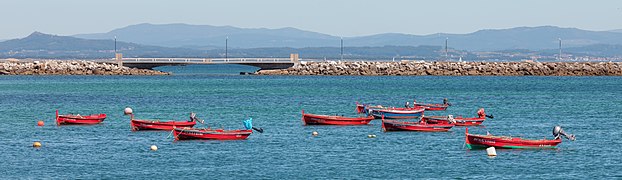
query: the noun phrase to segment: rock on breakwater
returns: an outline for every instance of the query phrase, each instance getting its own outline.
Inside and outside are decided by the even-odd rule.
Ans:
[[[388,62],[371,62],[365,61],[349,62],[345,62],[325,61],[327,62],[302,62],[288,69],[272,70],[260,70],[255,74],[262,75],[372,75],[399,75],[416,76],[423,75],[446,76],[622,76],[622,63],[618,62],[436,62],[414,61]]]
[[[58,60],[46,60],[44,61],[10,61],[0,62],[0,75],[168,75],[171,73],[153,70],[131,68],[125,67],[120,67],[115,64],[95,62],[91,61],[80,61]]]

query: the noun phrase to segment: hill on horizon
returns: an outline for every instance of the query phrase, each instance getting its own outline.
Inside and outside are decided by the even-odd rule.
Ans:
[[[92,59],[107,58],[114,58],[114,41],[110,39],[99,40],[85,39],[67,36],[59,36],[35,32],[24,38],[9,40],[0,43],[0,58],[67,58],[71,59],[82,58]],[[383,46],[344,46],[344,59],[395,59],[443,60],[447,59],[443,46],[420,45],[416,46],[400,45]],[[123,53],[124,57],[159,57],[172,58],[176,57],[195,58],[225,58],[225,48],[207,49],[177,48],[146,45],[117,41],[117,49],[119,53]],[[341,47],[306,47],[302,48],[280,47],[261,47],[259,48],[228,48],[228,57],[288,57],[292,53],[298,53],[301,58],[324,59],[340,59]],[[514,60],[529,59],[533,56],[539,56],[556,57],[557,48],[551,48],[539,50],[519,49],[521,48],[496,51],[471,51],[456,49],[449,46],[449,58],[457,59],[462,58],[473,60],[501,59]],[[622,45],[600,44],[596,44],[578,47],[564,47],[564,55],[581,56],[610,57],[622,57]]]
[[[312,47],[340,47],[340,37],[292,28],[269,29],[265,28],[240,28],[229,26],[194,25],[184,24],[152,24],[144,23],[116,29],[106,33],[84,34],[73,35],[76,37],[90,39],[112,39],[116,36],[121,40],[140,44],[169,47],[180,47],[207,50],[211,49],[224,48],[226,39],[228,36],[228,47],[233,48],[258,48],[281,47],[299,48]],[[353,37],[344,37],[344,46],[352,47],[403,46],[444,46],[446,37],[451,48],[473,51],[494,51],[510,49],[526,49],[533,50],[554,49],[558,47],[558,38],[562,39],[564,47],[576,47],[600,44],[622,44],[622,33],[610,31],[590,31],[573,28],[563,28],[551,26],[541,26],[537,27],[520,27],[505,29],[488,29],[466,34],[451,34],[439,33],[428,35],[415,35],[396,33],[390,33]]]
[[[144,23],[113,30],[107,33],[83,34],[74,35],[74,37],[89,39],[112,39],[116,36],[124,41],[150,45],[169,47],[184,47],[212,49],[225,47],[225,41],[228,36],[229,48],[235,48],[279,47],[310,47],[325,46],[326,44],[335,43],[338,47],[339,43],[339,37],[291,28],[269,29],[263,28],[240,28],[229,26],[196,25],[182,24],[163,24],[159,25]]]
[[[0,43],[0,57],[25,58],[110,58],[114,57],[115,45],[114,40],[98,40],[84,39],[68,36],[61,36],[46,34],[39,32],[35,32],[24,38],[8,40]],[[117,50],[124,53],[125,57],[154,57],[169,56],[176,53],[179,56],[200,54],[201,51],[197,50],[178,48],[171,48],[143,45],[117,41]]]
[[[84,39],[67,36],[59,36],[35,32],[24,38],[10,40],[4,42],[0,42],[0,58],[110,58],[114,58],[114,41],[109,39],[105,40],[100,40]],[[381,47],[346,47],[344,55],[346,58],[367,59],[401,57],[405,56],[422,59],[437,59],[441,54],[442,47],[438,46],[385,46]],[[199,58],[221,58],[225,57],[225,49],[219,49],[201,50],[185,48],[176,48],[153,46],[117,41],[117,50],[125,57],[176,57]],[[288,57],[292,53],[300,54],[300,58],[314,58],[319,59],[323,58],[336,59],[340,57],[340,47],[311,47],[303,48],[271,47],[269,48],[230,48],[228,52],[229,57]],[[450,49],[450,54],[455,54],[458,56],[467,56],[469,53],[465,51]]]

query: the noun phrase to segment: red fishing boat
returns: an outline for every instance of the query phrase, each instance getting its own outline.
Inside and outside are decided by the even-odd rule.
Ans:
[[[454,128],[454,124],[431,124],[427,123],[423,120],[416,122],[401,121],[393,120],[386,120],[382,117],[382,127],[385,132],[388,131],[412,131],[435,132],[444,132],[449,131],[453,126]]]
[[[420,107],[425,108],[426,111],[443,111],[447,109],[451,104],[449,103],[448,102],[446,97],[443,101],[443,104],[430,104],[416,103],[416,101],[413,102],[413,106],[416,107]]]
[[[246,129],[232,130],[217,129],[203,128],[176,128],[172,129],[175,140],[190,140],[194,139],[213,140],[243,140],[248,138],[253,132],[253,130],[263,133],[263,128],[257,128],[252,126],[252,117],[243,122]]]
[[[417,107],[413,108],[394,108],[372,109],[368,109],[368,115],[371,115],[377,118],[398,119],[411,119],[418,118],[422,116],[423,116],[425,109]]]
[[[565,133],[560,126],[555,126],[553,131],[554,139],[540,139],[536,140],[519,138],[518,137],[502,136],[484,135],[468,134],[468,127],[465,132],[465,139],[466,147],[470,149],[475,149],[492,147],[499,148],[509,148],[513,149],[520,148],[554,148],[562,142],[561,136],[563,136],[571,141],[575,141],[575,136],[570,134],[570,135]]]
[[[428,123],[435,124],[442,124],[455,123],[456,126],[476,126],[482,124],[486,119],[486,117],[493,119],[495,117],[491,115],[486,115],[484,109],[482,108],[480,109],[479,109],[477,113],[478,117],[465,117],[459,116],[454,118],[452,115],[444,116],[425,116],[424,118]]]
[[[337,116],[323,115],[309,114],[305,114],[304,110],[302,110],[302,120],[304,125],[366,125],[375,118],[373,116],[361,117],[351,117]]]
[[[360,114],[363,113],[367,113],[371,110],[385,109],[387,108],[380,105],[376,105],[374,106],[367,104],[359,104],[357,101],[356,104],[356,113]]]
[[[443,111],[447,109],[449,105],[447,104],[422,104],[418,103],[413,106],[415,107],[421,107],[425,109],[427,111]]]
[[[228,130],[220,129],[188,128],[174,128],[173,133],[176,140],[189,140],[193,139],[216,140],[243,140],[248,138],[252,134],[252,130]]]
[[[106,114],[102,114],[82,115],[78,114],[74,115],[75,114],[69,114],[59,115],[59,111],[57,109],[56,111],[56,119],[57,125],[81,125],[98,124],[102,122],[103,122],[106,117]]]
[[[170,121],[150,120],[146,120],[134,119],[134,115],[130,113],[131,119],[130,126],[133,131],[144,130],[166,130],[170,131],[174,129],[175,128],[190,128],[194,126],[195,126],[197,121],[201,122],[203,121],[197,118],[195,113],[191,113],[190,118],[190,120],[186,121],[176,121],[172,120]]]

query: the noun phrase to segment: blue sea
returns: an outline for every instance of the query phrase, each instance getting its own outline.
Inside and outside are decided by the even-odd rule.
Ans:
[[[238,75],[242,71],[252,71],[256,69],[244,66],[212,65],[208,66],[163,67],[159,70],[174,72],[172,76],[0,76],[0,179],[176,179],[183,178],[218,179],[479,179],[505,178],[515,179],[622,179],[622,77],[509,77],[365,76],[260,76]],[[447,132],[435,133],[413,132],[383,132],[377,120],[366,126],[302,126],[300,110],[310,113],[355,116],[355,102],[400,106],[409,101],[439,103],[447,97],[453,105],[446,111],[426,112],[426,115],[452,115],[475,116],[478,108],[483,108],[496,118],[486,120],[482,126],[469,128],[469,133],[503,135],[530,138],[553,138],[552,131],[554,126],[561,125],[566,132],[577,135],[576,141],[566,140],[555,149],[541,150],[497,150],[498,157],[487,157],[485,150],[469,150],[464,147],[465,127],[456,127]],[[131,132],[128,117],[123,115],[124,107],[131,107],[137,119],[187,120],[191,111],[207,122],[196,126],[235,129],[244,128],[242,121],[252,116],[254,126],[263,128],[265,133],[254,133],[245,141],[175,141],[167,131]],[[56,126],[53,120],[56,108],[62,113],[77,113],[84,114],[105,113],[109,116],[102,124],[89,126]],[[39,149],[31,146],[36,140],[43,144]],[[36,125],[38,119],[46,122],[42,128]],[[150,151],[150,145],[157,145],[158,151]],[[368,134],[376,134],[377,138],[368,138]],[[310,135],[317,130],[318,136]]]

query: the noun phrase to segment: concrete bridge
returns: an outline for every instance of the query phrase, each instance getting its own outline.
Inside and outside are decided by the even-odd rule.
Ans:
[[[186,65],[211,64],[236,64],[253,66],[258,67],[262,70],[279,69],[285,69],[293,66],[294,64],[299,62],[298,54],[291,54],[289,58],[122,58],[118,55],[115,62],[123,66],[135,68],[147,69],[151,69],[155,67],[164,66],[182,66]]]

